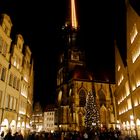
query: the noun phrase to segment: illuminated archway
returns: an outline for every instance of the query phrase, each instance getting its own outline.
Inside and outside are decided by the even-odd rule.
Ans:
[[[16,121],[14,120],[12,120],[10,124],[10,127],[13,135],[16,131]]]
[[[4,119],[2,123],[1,124],[1,131],[7,132],[6,131],[8,130],[9,126],[9,124],[8,119]]]

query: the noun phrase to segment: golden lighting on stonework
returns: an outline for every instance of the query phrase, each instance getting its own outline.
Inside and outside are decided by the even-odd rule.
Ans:
[[[76,29],[77,29],[77,22],[76,15],[75,4],[75,0],[71,0],[71,15],[72,27]]]

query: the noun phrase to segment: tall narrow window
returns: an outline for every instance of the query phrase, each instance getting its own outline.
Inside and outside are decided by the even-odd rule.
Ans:
[[[13,98],[14,97],[10,96],[10,100],[9,107],[12,111],[13,108]]]
[[[4,56],[6,56],[7,50],[7,43],[5,42],[3,46],[3,52],[2,52]]]
[[[2,105],[2,94],[3,96],[1,89],[0,92],[0,109]]]
[[[19,90],[20,79],[18,79],[17,82],[17,90]]]
[[[13,83],[13,87],[16,88],[17,78],[15,75]]]
[[[102,105],[106,106],[106,98],[104,93],[102,89],[100,89],[98,93],[99,97],[100,105],[101,107]]]
[[[130,97],[127,101],[128,109],[129,111],[132,107],[131,101]]]
[[[9,93],[6,97],[6,106],[4,107],[9,108],[9,103],[10,97]]]
[[[84,107],[86,103],[86,94],[84,90],[81,90],[79,93],[79,105],[80,107]]]
[[[0,52],[2,52],[2,50],[3,42],[2,37],[0,37]]]
[[[3,67],[2,70],[1,80],[5,81],[6,73],[6,68]]]
[[[1,79],[2,67],[1,63],[0,66],[0,79]]]
[[[15,98],[14,97],[13,106],[13,110],[16,110],[17,103],[17,99]]]
[[[9,85],[12,86],[13,82],[13,74],[11,72],[9,79]]]

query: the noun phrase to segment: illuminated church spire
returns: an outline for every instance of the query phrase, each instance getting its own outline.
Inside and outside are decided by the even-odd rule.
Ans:
[[[73,29],[77,29],[78,28],[78,24],[76,15],[76,11],[75,0],[69,0],[68,7],[67,13],[68,11],[67,15],[66,19],[67,18],[65,23],[65,27],[72,27]]]
[[[77,29],[77,25],[78,27],[77,23],[76,12],[75,4],[75,0],[71,0],[71,23],[73,28],[76,29]]]

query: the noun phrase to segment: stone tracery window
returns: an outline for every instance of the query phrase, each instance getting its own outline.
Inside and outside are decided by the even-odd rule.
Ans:
[[[79,93],[79,105],[80,107],[84,107],[86,103],[86,94],[84,90],[81,90]]]
[[[104,93],[102,89],[100,89],[98,93],[100,104],[100,106],[105,105],[106,107],[106,98]]]

